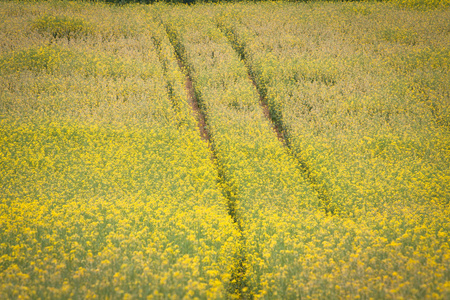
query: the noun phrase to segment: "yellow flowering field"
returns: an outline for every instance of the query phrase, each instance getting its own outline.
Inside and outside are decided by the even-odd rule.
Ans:
[[[448,120],[450,84],[450,49],[448,23],[450,16],[448,9],[423,12],[374,3],[356,3],[341,5],[320,3],[307,5],[269,3],[262,5],[244,5],[226,6],[214,19],[246,63],[270,109],[272,118],[282,129],[289,146],[307,177],[318,193],[325,210],[343,219],[351,220],[368,229],[384,246],[374,250],[369,238],[367,248],[361,248],[361,253],[373,252],[368,264],[359,260],[364,281],[359,284],[360,292],[355,293],[362,297],[368,288],[368,297],[418,298],[426,297],[448,298],[449,213],[450,143]],[[387,282],[383,282],[381,272],[389,269],[392,276]],[[389,294],[377,294],[376,290],[386,283],[392,288],[381,288]],[[423,247],[419,246],[417,232],[421,232],[420,239],[426,241]],[[385,252],[392,252],[392,261],[386,260]],[[420,290],[431,286],[435,286],[429,290]],[[381,264],[372,264],[379,259]],[[418,255],[423,259],[412,258]]]
[[[251,81],[246,78],[248,71],[255,77],[260,92],[266,97],[275,122],[290,129],[302,125],[297,108],[292,106],[298,98],[284,107],[285,111],[276,110],[278,104],[269,96],[271,92],[286,93],[285,80],[289,71],[306,72],[306,82],[323,81],[325,86],[336,85],[334,75],[337,67],[325,65],[335,63],[330,59],[323,61],[305,58],[306,71],[301,63],[292,60],[294,43],[278,33],[281,28],[266,26],[273,20],[282,25],[299,12],[289,12],[294,5],[268,4],[267,10],[261,10],[262,5],[241,4],[236,6],[184,8],[177,10],[170,6],[169,17],[164,20],[166,28],[179,55],[189,71],[208,122],[215,153],[224,178],[225,186],[231,196],[245,241],[245,270],[240,297],[302,297],[367,297],[390,298],[405,297],[420,298],[420,294],[444,296],[448,291],[448,264],[444,263],[448,256],[448,210],[444,206],[448,192],[445,179],[446,171],[442,166],[426,170],[432,174],[430,185],[441,189],[432,192],[424,187],[427,179],[412,181],[415,168],[429,168],[426,163],[420,162],[407,167],[391,158],[388,163],[377,167],[385,173],[371,175],[368,182],[358,182],[358,175],[351,173],[353,165],[344,165],[344,157],[333,158],[327,151],[320,159],[328,162],[311,166],[309,160],[302,158],[299,149],[321,150],[319,140],[325,149],[335,150],[323,142],[321,135],[315,134],[313,146],[303,135],[296,138],[305,144],[295,145],[292,131],[284,130],[290,150],[284,147],[288,154],[286,164],[282,155],[277,153],[279,143],[274,132],[250,134],[259,124],[244,117],[264,114],[259,107],[250,105],[258,102],[257,95],[245,91],[252,89]],[[303,173],[312,188],[305,195],[295,194],[289,183],[291,177],[298,184],[305,181],[292,173],[278,173],[282,168],[287,170],[292,166]],[[374,158],[355,160],[350,143],[340,147],[348,150],[349,161],[358,165],[358,171],[375,167]],[[393,163],[388,179],[405,180],[408,187],[395,185],[380,191],[371,181],[380,182]],[[314,173],[329,172],[328,167],[341,168],[342,177],[322,178]],[[264,142],[264,168],[260,167],[258,140],[265,135],[272,138]],[[256,29],[271,30],[270,34],[256,33],[253,38],[277,42],[258,47],[251,35]],[[350,192],[355,186],[364,192],[362,208]],[[246,61],[250,69],[243,72],[244,63],[239,58],[246,58],[246,41],[253,42],[248,48],[250,58]],[[338,187],[327,188],[326,183],[334,180],[340,180]],[[250,140],[253,148],[251,152],[240,150]],[[348,139],[350,134],[341,128],[341,133],[331,132]],[[225,39],[226,34],[236,50],[233,54]],[[266,158],[277,155],[277,163],[273,165]],[[411,246],[411,241],[418,238],[417,231],[423,241]],[[236,119],[242,131],[233,134]],[[285,120],[283,113],[291,114],[290,124]],[[264,183],[264,189],[257,190],[259,179]],[[408,190],[412,195],[399,194],[399,190]],[[233,95],[241,95],[238,101],[229,95],[229,89]],[[219,117],[233,113],[221,123]],[[226,128],[225,135],[219,131],[222,126]],[[286,94],[278,95],[279,99],[286,99]],[[282,174],[283,182],[271,178],[279,178]],[[398,217],[407,214],[407,220]],[[431,197],[429,203],[423,197]],[[427,244],[435,245],[427,249]]]
[[[259,103],[259,98],[243,64],[223,34],[208,20],[181,10],[170,9],[164,23],[176,49],[190,73],[206,118],[216,159],[222,178],[222,185],[230,202],[229,211],[242,231],[244,248],[242,255],[241,274],[237,274],[237,280],[241,280],[231,297],[236,298],[264,295],[267,291],[266,286],[270,284],[271,272],[276,271],[270,257],[284,259],[280,251],[289,251],[292,245],[288,242],[286,247],[276,248],[278,226],[290,226],[295,228],[299,221],[282,223],[284,215],[291,213],[295,216],[300,216],[305,211],[313,211],[318,205],[318,198],[302,176],[293,159],[274,132]]]
[[[82,298],[121,299],[450,299],[450,109],[450,13],[447,0],[394,1],[385,2],[309,3],[279,2],[185,5],[156,4],[115,6],[101,3],[0,1],[0,85],[0,299],[78,299]]]
[[[165,31],[140,7],[117,8],[104,5],[79,4],[74,2],[50,4],[44,3],[30,4],[1,2],[1,14],[8,17],[2,22],[0,121],[1,202],[0,207],[0,299],[133,298],[224,298],[238,259],[239,231],[227,212],[227,204],[217,184],[218,173],[210,158],[211,154],[205,142],[201,140],[184,88],[185,78],[179,68]]]

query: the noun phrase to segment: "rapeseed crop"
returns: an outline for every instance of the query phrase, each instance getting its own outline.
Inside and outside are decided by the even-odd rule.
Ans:
[[[210,163],[208,155],[196,137],[170,128],[129,129],[125,128],[105,128],[101,126],[57,123],[17,124],[2,120],[2,168],[1,247],[2,253],[1,292],[2,298],[35,297],[53,298],[132,297],[160,296],[178,298],[185,296],[224,297],[237,247],[236,232],[226,212],[223,197],[216,187],[214,170]]]
[[[0,298],[189,298],[319,299],[323,298],[440,299],[450,298],[449,145],[449,13],[444,0],[400,3],[273,3],[182,6],[150,5],[113,6],[97,3],[57,2],[1,2],[0,8],[3,18],[0,29]],[[187,95],[186,76],[190,77],[207,131],[202,140],[197,119]]]
[[[357,252],[360,277],[352,280],[354,291],[340,289],[338,295],[353,297],[397,297],[420,298],[424,295],[444,298],[448,296],[448,264],[444,261],[448,255],[448,206],[449,192],[448,127],[445,120],[448,104],[449,62],[447,57],[448,39],[440,29],[448,19],[448,11],[432,11],[433,23],[423,12],[415,11],[406,12],[382,5],[360,3],[341,7],[334,4],[303,6],[287,4],[266,4],[266,11],[259,6],[226,6],[215,20],[248,65],[260,91],[266,98],[274,119],[283,130],[289,146],[301,165],[305,175],[318,192],[326,209],[342,220],[352,220],[366,231],[353,236],[366,239]],[[330,273],[326,272],[317,278],[318,282],[327,278],[337,282],[346,272],[328,277]],[[420,240],[426,242],[420,247],[418,239],[410,235],[421,231]],[[371,259],[360,257],[370,253]],[[385,283],[380,283],[382,277],[388,279]],[[341,264],[340,270],[348,269]]]
[[[240,234],[226,210],[227,203],[217,185],[218,173],[210,158],[208,147],[201,139],[188,106],[183,74],[176,67],[176,61],[164,32],[141,7],[122,9],[95,4],[57,3],[24,4],[25,3],[1,3],[2,15],[9,16],[2,24],[3,41],[1,54],[0,139],[1,192],[0,209],[0,299],[32,298],[226,298],[234,267],[237,263],[240,246]],[[108,19],[126,20],[127,12],[136,18],[122,24],[123,31],[90,32],[80,35],[48,34],[35,26],[45,21],[63,26],[66,20],[76,20],[75,12],[86,16],[85,22],[97,30],[107,25]],[[58,17],[38,17],[44,12]],[[140,16],[142,23],[131,23]]]
[[[229,202],[229,211],[241,229],[245,248],[242,258],[242,266],[235,278],[242,282],[236,286],[233,297],[248,297],[258,295],[263,296],[267,291],[266,284],[268,273],[273,271],[274,266],[270,257],[277,257],[282,251],[291,247],[273,248],[276,243],[276,233],[275,226],[282,226],[279,215],[291,211],[296,216],[300,216],[297,212],[317,205],[317,196],[308,186],[287,150],[278,139],[268,119],[264,117],[257,93],[249,78],[245,67],[224,36],[207,18],[189,17],[189,10],[170,10],[166,18],[164,7],[159,7],[164,17],[163,21],[171,39],[183,62],[187,66],[207,122],[212,144]],[[287,226],[294,226],[288,222]]]
[[[383,214],[377,214],[373,219],[379,218],[380,228],[356,218],[349,218],[341,215],[327,216],[320,206],[318,196],[298,173],[301,168],[277,139],[275,132],[254,130],[261,127],[260,122],[267,124],[268,120],[256,116],[256,111],[263,115],[257,104],[257,95],[246,92],[252,86],[237,52],[230,51],[230,46],[225,42],[223,33],[212,25],[214,19],[197,16],[212,14],[208,8],[185,8],[177,10],[171,8],[170,16],[163,20],[174,45],[191,75],[208,124],[215,153],[223,178],[224,188],[232,205],[230,209],[241,229],[245,247],[240,278],[241,285],[236,288],[234,297],[270,298],[327,297],[397,297],[402,294],[417,298],[418,290],[410,290],[411,286],[421,282],[422,288],[431,287],[423,293],[442,289],[443,281],[430,282],[428,277],[414,274],[408,262],[398,263],[398,245],[402,245],[387,223],[392,224]],[[432,225],[425,235],[431,234],[425,244],[433,239],[441,250],[436,262],[447,256],[443,241],[432,237],[439,232],[442,236],[440,225],[445,225],[442,212],[434,211],[437,219],[430,219]],[[407,248],[404,256],[414,258],[410,263],[421,261],[431,252],[415,252],[415,248]],[[420,267],[443,278],[445,268],[435,268],[433,263],[424,263]],[[398,232],[405,232],[418,226],[417,220],[397,224]],[[230,88],[234,95],[240,95],[239,104],[229,105],[237,99],[227,97]],[[303,194],[295,192],[303,181],[305,189]],[[414,279],[414,283],[405,282],[405,278]],[[271,163],[272,156],[277,165]],[[264,142],[259,142],[264,136]]]

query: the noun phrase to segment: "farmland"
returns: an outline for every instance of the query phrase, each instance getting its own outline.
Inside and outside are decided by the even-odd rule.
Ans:
[[[450,299],[450,11],[446,2],[325,2],[291,3],[278,2],[180,5],[163,4],[114,6],[95,2],[0,2],[0,76],[0,299],[32,298],[230,299],[315,299],[319,298]]]

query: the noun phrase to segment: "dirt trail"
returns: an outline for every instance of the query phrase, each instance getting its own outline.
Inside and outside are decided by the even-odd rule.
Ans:
[[[186,71],[184,72],[186,79],[185,86],[188,96],[189,103],[197,121],[200,133],[202,139],[206,141],[211,151],[211,158],[217,168],[219,177],[219,181],[223,187],[228,186],[228,181],[225,177],[223,167],[217,158],[215,150],[211,140],[211,136],[208,129],[204,112],[200,107],[199,100],[196,95],[192,80],[189,75],[189,72],[186,70],[178,52],[175,46],[175,42],[171,38],[169,32],[167,32],[170,41],[175,50],[177,62],[180,69]],[[248,284],[245,278],[246,271],[246,255],[244,249],[240,249],[238,262],[233,268],[231,276],[232,279],[227,289],[232,294],[236,294],[240,295],[240,299],[249,299],[251,298],[247,291],[248,289]],[[227,199],[228,211],[229,214],[241,232],[240,238],[243,246],[246,244],[245,237],[243,234],[242,221],[238,216],[236,205],[237,198],[231,194],[227,188],[223,188],[223,196]],[[266,104],[265,114],[269,115],[269,111]],[[264,108],[262,100],[261,104]]]
[[[200,109],[193,85],[191,78],[187,75],[185,75],[186,79],[185,83],[185,87],[188,94],[188,99],[192,110],[193,110],[202,139],[206,141],[211,147],[210,142],[210,135],[207,129],[206,121],[204,116]],[[183,70],[183,66],[179,59],[177,59],[178,64],[181,70],[182,68]]]

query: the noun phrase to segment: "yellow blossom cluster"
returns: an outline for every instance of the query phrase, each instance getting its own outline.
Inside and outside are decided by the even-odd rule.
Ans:
[[[1,124],[2,197],[1,206],[1,250],[0,295],[4,298],[32,297],[57,298],[124,297],[128,294],[140,298],[157,294],[178,298],[185,296],[216,297],[222,298],[226,293],[226,284],[230,279],[237,246],[237,232],[226,212],[223,197],[216,186],[216,175],[204,146],[195,135],[172,128],[148,128],[144,129],[112,128],[93,125],[54,123],[20,124],[4,119]]]

